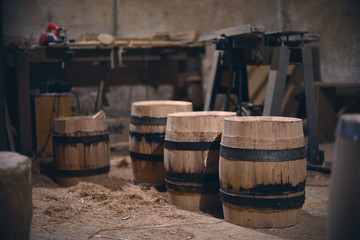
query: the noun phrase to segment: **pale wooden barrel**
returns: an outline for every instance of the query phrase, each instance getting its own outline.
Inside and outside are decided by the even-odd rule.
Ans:
[[[54,120],[53,146],[54,160],[56,172],[56,178],[59,184],[65,186],[75,185],[81,181],[89,181],[96,182],[108,177],[108,175],[110,168],[110,156],[109,137],[108,130],[105,118],[96,119],[91,116],[80,116],[76,117],[62,117]]]
[[[32,219],[32,196],[31,173],[31,162],[28,157],[12,152],[0,152],[0,239],[29,239],[30,228]]]
[[[142,101],[133,103],[132,106],[130,124],[129,147],[132,163],[132,167],[135,183],[140,183],[144,185],[160,185],[160,186],[165,184],[165,178],[163,154],[164,148],[163,144],[165,136],[166,123],[168,114],[177,112],[192,111],[192,103],[183,101],[172,101]]]
[[[224,218],[228,222],[243,226],[259,228],[272,227],[284,227],[297,224],[300,220],[301,210],[305,197],[306,163],[302,119],[282,117],[261,117],[236,117],[224,119],[224,130],[221,138],[219,171],[220,181],[220,195],[223,206]]]
[[[219,155],[220,140],[223,127],[223,118],[235,116],[236,113],[211,111],[212,112],[186,112],[169,114],[167,123],[164,150],[164,162],[166,178],[166,185],[168,193],[169,202],[176,206],[187,209],[197,210],[214,209],[221,207],[219,196],[219,177],[218,173]]]
[[[333,163],[329,194],[328,211],[328,222],[327,239],[360,239],[360,230],[359,232],[360,222],[359,218],[360,212],[360,176],[359,172],[360,166],[360,114],[347,114],[340,117],[337,127],[337,134],[333,159],[334,163]]]

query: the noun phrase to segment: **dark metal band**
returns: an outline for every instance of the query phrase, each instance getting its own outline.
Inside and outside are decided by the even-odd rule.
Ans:
[[[130,131],[130,137],[135,137],[135,139],[138,143],[139,142],[144,138],[145,138],[146,142],[151,143],[157,143],[161,144],[164,142],[165,136],[165,132],[155,133],[142,133]]]
[[[303,159],[306,157],[306,152],[305,147],[290,149],[273,150],[253,149],[248,149],[234,148],[221,145],[220,148],[220,156],[226,158],[235,160],[246,161],[270,162],[274,162],[289,161]]]
[[[67,144],[72,144],[83,143],[84,145],[88,145],[100,142],[109,142],[109,134],[106,133],[106,134],[90,136],[58,136],[54,135],[53,137],[53,141],[54,143]]]
[[[164,148],[168,149],[177,150],[197,151],[215,150],[219,150],[220,148],[220,141],[204,142],[177,142],[165,140],[164,143]]]
[[[254,208],[261,209],[290,209],[301,208],[304,203],[305,199],[305,193],[298,196],[285,198],[259,198],[238,196],[226,193],[220,190],[220,200],[225,203],[237,206]]]
[[[174,182],[179,182],[198,183],[202,183],[219,182],[219,177],[218,173],[186,173],[170,172],[166,172],[165,177],[168,180]]]
[[[164,156],[162,155],[146,154],[138,153],[130,151],[130,156],[131,158],[141,160],[155,162],[163,162],[164,160]]]
[[[217,194],[219,190],[218,184],[217,186],[216,183],[196,184],[197,183],[189,184],[185,184],[180,182],[176,183],[172,182],[167,179],[165,179],[166,185],[167,188],[177,192],[186,193],[212,193]]]
[[[167,120],[167,118],[165,117],[161,118],[149,117],[139,117],[131,115],[130,123],[136,125],[151,125],[162,126],[166,126]]]
[[[100,168],[93,169],[79,170],[64,170],[56,169],[56,175],[59,177],[82,177],[93,176],[108,173],[110,169],[110,165],[107,165],[107,166]]]
[[[350,114],[346,115],[343,115],[340,119],[337,126],[337,135],[340,137],[353,141],[360,141],[360,115]]]
[[[233,191],[233,189],[231,185],[227,186],[222,186],[222,184],[220,188],[225,192],[227,192],[230,194],[238,194],[252,196],[280,196],[284,195],[297,193],[302,192],[305,190],[306,181],[304,181],[295,186],[294,187],[291,183],[283,184],[259,184],[254,188],[246,189],[240,188],[237,192]]]

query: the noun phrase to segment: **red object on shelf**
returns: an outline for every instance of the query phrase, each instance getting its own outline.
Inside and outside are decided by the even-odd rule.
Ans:
[[[60,36],[62,30],[63,31],[65,32],[65,29],[61,27],[60,27],[54,23],[49,23],[46,29],[46,32],[41,34],[40,38],[39,39],[39,44],[42,45],[48,45],[50,41],[51,42],[64,42],[64,37],[62,36]],[[55,33],[51,32],[54,31],[55,31]]]

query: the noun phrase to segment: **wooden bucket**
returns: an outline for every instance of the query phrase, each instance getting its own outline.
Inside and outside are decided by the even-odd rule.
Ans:
[[[132,167],[134,178],[134,182],[149,186],[164,185],[165,183],[165,178],[163,154],[164,149],[163,144],[165,136],[165,132],[167,117],[168,114],[177,112],[192,111],[192,103],[183,101],[140,101],[132,104],[130,124],[129,148],[132,161]]]
[[[164,149],[164,162],[166,177],[166,184],[170,203],[181,208],[197,210],[214,209],[221,207],[219,196],[219,177],[218,173],[219,153],[220,142],[224,118],[235,116],[235,113],[210,111],[212,112],[186,112],[169,114],[167,124]]]
[[[220,196],[223,206],[224,217],[227,222],[243,226],[259,228],[276,227],[284,227],[297,224],[300,220],[301,210],[305,197],[306,165],[302,120],[297,118],[277,117],[236,117],[224,119],[224,130],[221,138],[219,171],[220,181]]]
[[[340,117],[337,127],[337,135],[335,145],[334,158],[334,163],[332,168],[332,172],[330,186],[328,208],[328,224],[327,239],[360,239],[359,225],[360,205],[360,194],[359,190],[360,184],[360,177],[359,173],[360,165],[360,114],[346,114]]]
[[[96,182],[107,177],[110,169],[110,159],[109,136],[106,122],[104,118],[97,119],[91,116],[79,116],[77,117],[62,117],[54,120],[53,146],[55,169],[56,167],[56,177],[60,185],[67,186],[75,185],[81,181],[91,181]]]
[[[32,200],[31,166],[31,161],[28,157],[12,152],[0,152],[0,228],[0,239],[29,239],[31,222],[32,222],[32,215],[33,211]]]

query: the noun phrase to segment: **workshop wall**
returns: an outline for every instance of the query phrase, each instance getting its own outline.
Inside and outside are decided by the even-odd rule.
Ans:
[[[239,0],[200,0],[196,1],[184,0],[90,0],[60,0],[3,0],[4,42],[8,44],[14,41],[26,45],[36,43],[41,32],[44,32],[48,23],[53,22],[67,29],[69,38],[79,40],[102,33],[108,33],[124,37],[139,37],[149,35],[155,32],[167,32],[174,33],[194,29],[205,32],[243,24],[262,25],[269,30],[304,30],[319,34],[321,38],[320,47],[322,80],[326,82],[360,82],[360,64],[360,28],[358,24],[360,20],[360,1],[354,0],[345,0],[291,1],[281,0],[267,1],[257,0],[253,1]],[[210,66],[205,59],[204,66],[205,78]]]

